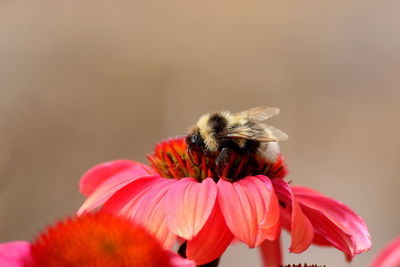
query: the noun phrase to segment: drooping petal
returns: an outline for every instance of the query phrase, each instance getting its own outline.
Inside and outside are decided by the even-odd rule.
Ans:
[[[102,183],[107,180],[111,178],[119,173],[124,172],[123,175],[133,178],[155,173],[147,166],[141,163],[129,160],[115,160],[96,165],[84,173],[80,180],[80,191],[83,195],[88,196]]]
[[[345,252],[350,257],[369,250],[371,246],[371,241],[368,229],[363,219],[359,216],[347,206],[336,200],[325,196],[315,191],[308,188],[298,186],[294,186],[293,191],[301,206],[304,212],[310,219],[314,227],[315,231],[335,247]]]
[[[112,176],[96,187],[96,188],[89,196],[78,210],[77,215],[81,215],[85,212],[91,211],[99,207],[103,204],[116,192],[128,184],[138,179],[143,177],[150,178],[154,177],[159,178],[159,175],[150,175],[146,173],[146,175],[140,177],[132,176],[133,173],[137,174],[140,172],[136,169],[139,168],[136,164],[135,166],[128,168],[116,173]]]
[[[261,254],[263,263],[263,267],[274,267],[281,266],[282,264],[282,255],[280,238],[277,238],[277,239],[273,241],[265,240],[260,246]]]
[[[258,177],[249,176],[233,183],[220,179],[218,183],[218,199],[222,213],[229,228],[236,238],[247,244],[250,248],[257,246],[267,238],[275,238],[276,233],[270,230],[277,231],[279,222],[279,211],[276,198],[273,197],[273,187],[268,187],[264,181]]]
[[[31,246],[29,242],[23,241],[16,241],[0,244],[0,266],[15,267],[24,267],[28,265],[32,262],[31,251]]]
[[[374,259],[370,265],[370,267],[383,267],[400,266],[400,235],[399,235],[382,249],[379,252]]]
[[[171,266],[174,267],[196,267],[194,261],[187,259],[183,258],[179,255],[178,254],[171,251],[169,251],[169,253],[171,261]]]
[[[271,199],[270,200],[268,209],[270,212],[266,214],[265,222],[262,227],[263,231],[263,232],[266,236],[268,240],[274,240],[278,237],[279,237],[281,232],[280,215],[280,209],[278,199],[275,193],[271,180],[264,176],[260,175],[256,176],[256,177],[263,181],[269,191],[271,191],[270,197]]]
[[[352,256],[354,256],[352,249],[351,235],[343,231],[323,214],[322,212],[314,209],[312,209],[306,206],[302,206],[303,211],[309,218],[313,223],[314,229],[320,239],[324,239],[328,242],[333,246],[343,251],[347,255],[347,260],[351,260]]]
[[[197,265],[205,264],[214,260],[220,257],[232,241],[234,236],[233,235],[227,226],[223,216],[220,209],[218,201],[216,201],[214,208],[208,220],[198,235],[191,240],[187,242],[187,247],[186,254],[188,258],[194,260]]]
[[[331,243],[328,241],[321,235],[315,232],[314,231],[314,236],[313,243],[314,245],[323,246],[331,246]]]
[[[298,202],[295,197],[289,184],[283,180],[279,179],[273,179],[272,181],[278,198],[286,207],[281,209],[281,215],[282,223],[286,228],[290,228],[292,239],[291,244],[290,251],[296,253],[300,253],[307,249],[310,245],[313,240],[314,234],[314,230],[312,225],[310,221],[304,213]]]
[[[214,181],[210,178],[204,179],[201,184],[192,178],[183,178],[171,186],[166,196],[166,217],[169,228],[173,233],[187,240],[191,240],[203,227],[210,215],[215,203],[217,194],[217,187]]]
[[[165,196],[168,191],[170,186],[178,180],[161,178],[154,176],[137,179],[119,190],[104,204],[102,211],[107,212],[111,212],[126,216],[130,218],[137,223],[143,226],[161,242],[166,249],[170,249],[173,245],[176,239],[175,235],[170,232],[167,226],[165,212]]]

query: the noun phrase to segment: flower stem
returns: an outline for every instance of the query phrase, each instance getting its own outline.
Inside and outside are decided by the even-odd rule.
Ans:
[[[178,252],[178,253],[181,257],[186,258],[186,251],[187,243],[186,241],[179,247]],[[197,267],[217,267],[219,263],[220,258],[218,258],[213,261],[202,265],[197,265]]]
[[[260,246],[263,264],[264,267],[277,267],[282,265],[282,256],[281,249],[280,238],[277,238],[277,239],[273,241],[265,240]]]

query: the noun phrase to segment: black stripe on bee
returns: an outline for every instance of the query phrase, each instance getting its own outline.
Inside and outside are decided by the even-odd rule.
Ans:
[[[224,117],[217,113],[213,113],[215,114],[210,115],[208,122],[208,126],[210,127],[212,133],[216,134],[220,133],[224,130],[228,123],[226,119]]]

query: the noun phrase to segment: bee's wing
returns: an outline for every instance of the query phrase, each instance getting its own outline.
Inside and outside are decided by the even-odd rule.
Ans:
[[[279,114],[280,110],[279,108],[273,107],[256,107],[251,109],[250,109],[234,114],[234,116],[243,117],[258,121],[262,121]]]
[[[269,138],[274,139],[274,141],[284,141],[288,140],[288,135],[284,132],[279,129],[269,125],[265,125],[264,132]]]
[[[288,139],[288,135],[282,131],[272,126],[268,125],[261,124],[258,126],[263,128],[261,129],[253,129],[245,127],[240,127],[231,129],[227,129],[223,136],[234,138],[241,138],[263,142],[270,142],[285,141]]]

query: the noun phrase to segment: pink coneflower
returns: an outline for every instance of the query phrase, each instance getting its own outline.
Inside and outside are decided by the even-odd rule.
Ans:
[[[264,257],[265,266],[277,266],[281,265],[279,241],[281,225],[290,231],[292,236],[291,252],[299,253],[307,249],[311,243],[333,246],[345,252],[349,258],[370,248],[370,240],[367,228],[363,220],[343,204],[304,187],[293,187],[283,180],[287,172],[282,156],[278,156],[273,162],[257,155],[242,156],[235,154],[231,155],[221,176],[219,175],[213,158],[198,153],[188,156],[184,138],[174,138],[158,144],[153,154],[148,157],[152,167],[132,161],[120,160],[100,164],[89,170],[81,179],[80,191],[88,197],[77,213],[82,214],[103,205],[102,210],[108,212],[122,214],[143,225],[164,244],[164,248],[171,248],[177,239],[185,241],[186,250],[184,254],[198,265],[204,264],[218,259],[234,239],[245,243],[251,248],[261,246]]]
[[[169,267],[194,267],[194,263],[162,248],[161,244],[142,227],[125,218],[108,214],[96,213],[68,219],[58,223],[42,232],[33,243],[22,241],[0,244],[0,266],[17,267],[63,266],[76,267],[80,266],[93,267],[123,266],[156,267],[160,266]]]
[[[375,257],[371,264],[370,263],[370,267],[399,267],[400,265],[400,235],[399,235],[382,249]]]

